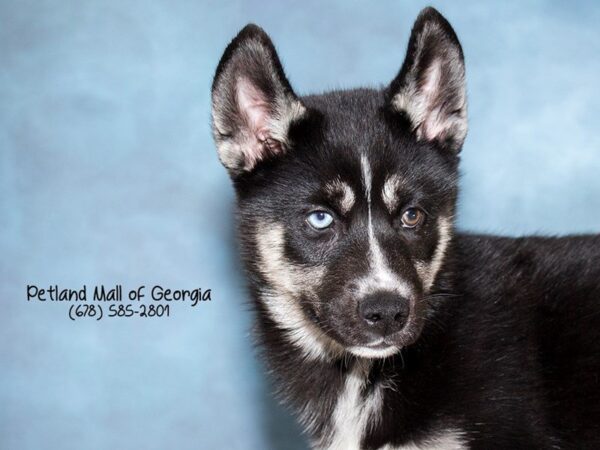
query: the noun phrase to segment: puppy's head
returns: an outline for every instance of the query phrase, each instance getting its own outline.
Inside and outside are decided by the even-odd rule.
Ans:
[[[452,234],[455,203],[458,155],[467,131],[463,54],[457,37],[445,18],[429,7],[419,15],[410,38],[407,55],[398,75],[384,90],[362,89],[300,97],[295,94],[284,73],[273,45],[264,31],[253,25],[246,26],[227,48],[218,67],[212,89],[213,131],[220,159],[232,177],[238,198],[242,252],[262,312],[310,357],[326,357],[347,352],[370,358],[387,357],[418,339],[432,301],[428,295],[434,287]]]

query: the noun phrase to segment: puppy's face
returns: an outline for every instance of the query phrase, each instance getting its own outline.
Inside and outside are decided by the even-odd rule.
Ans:
[[[407,57],[396,79],[384,90],[361,89],[300,98],[293,93],[268,36],[256,26],[246,26],[228,47],[218,67],[213,86],[213,130],[221,161],[228,169],[236,187],[240,211],[240,232],[243,254],[262,312],[310,357],[328,357],[348,351],[356,355],[373,358],[389,356],[418,339],[430,304],[428,298],[440,270],[451,236],[455,201],[458,154],[466,133],[466,107],[462,50],[451,27],[435,10],[427,9],[417,19],[409,44]]]

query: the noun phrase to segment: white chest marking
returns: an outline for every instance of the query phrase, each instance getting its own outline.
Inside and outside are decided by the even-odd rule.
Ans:
[[[359,450],[361,441],[366,430],[378,422],[381,416],[382,395],[381,388],[377,387],[367,396],[363,398],[363,391],[365,387],[371,365],[367,360],[358,360],[346,379],[342,394],[339,398],[332,417],[333,425],[332,435],[324,447],[328,450]]]
[[[448,429],[435,434],[431,437],[423,440],[417,443],[410,443],[402,446],[396,447],[388,445],[384,446],[379,450],[467,450],[468,446],[463,432],[455,429]]]

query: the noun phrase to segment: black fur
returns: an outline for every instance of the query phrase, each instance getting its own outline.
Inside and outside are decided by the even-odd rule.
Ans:
[[[284,230],[284,263],[299,271],[323,267],[326,275],[310,296],[300,288],[285,300],[298,303],[306,320],[343,348],[362,344],[370,330],[356,314],[355,280],[369,271],[369,238],[367,222],[371,210],[364,197],[364,167],[361,179],[361,158],[367,157],[372,171],[373,228],[393,272],[402,276],[414,294],[410,304],[415,327],[393,342],[403,349],[390,357],[372,360],[362,395],[366,398],[382,386],[381,420],[370,422],[361,437],[360,447],[371,449],[408,444],[425,445],[441,430],[460,430],[464,449],[600,448],[600,236],[505,238],[454,233],[432,287],[427,290],[416,267],[419,261],[432,262],[441,237],[438,219],[455,215],[459,154],[466,129],[463,54],[454,31],[438,12],[428,7],[416,20],[406,59],[396,79],[385,90],[359,89],[298,98],[293,92],[267,34],[255,25],[246,26],[228,47],[218,67],[213,90],[213,121],[227,119],[230,136],[216,135],[217,145],[248,133],[246,115],[236,96],[236,80],[243,76],[251,78],[269,120],[283,120],[274,99],[280,96],[302,103],[303,111],[288,123],[285,142],[274,152],[270,142],[258,149],[257,163],[228,165],[237,194],[241,250],[257,312],[257,333],[283,400],[299,413],[316,445],[327,446],[332,432],[332,417],[349,373],[363,359],[347,352],[313,360],[291,341],[265,302],[265,290],[274,289],[260,249],[261,237],[275,224]],[[393,99],[413,82],[408,101],[426,85],[431,66],[439,62],[439,84],[424,111],[426,119],[399,108]],[[351,212],[342,212],[324,186],[337,177],[345,181],[357,195]],[[398,210],[387,211],[380,190],[391,172],[402,179]],[[317,205],[336,219],[331,227],[318,232],[307,225],[306,217]],[[406,207],[417,207],[426,212],[426,220],[414,229],[407,229],[399,222]]]
[[[600,443],[600,327],[600,236],[584,236],[561,238],[501,238],[486,236],[458,235],[453,244],[453,252],[437,289],[449,296],[439,304],[434,317],[415,345],[406,348],[401,355],[380,365],[380,373],[394,380],[397,388],[386,396],[387,413],[383,422],[365,441],[366,448],[377,448],[395,436],[392,442],[399,444],[428,430],[435,421],[445,421],[468,432],[469,448],[491,449],[572,448],[597,448]]]

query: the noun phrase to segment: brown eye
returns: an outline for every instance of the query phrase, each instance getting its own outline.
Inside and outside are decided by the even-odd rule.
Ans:
[[[414,208],[408,208],[403,214],[401,219],[403,227],[408,228],[414,228],[421,224],[424,218],[424,213],[420,209]]]

